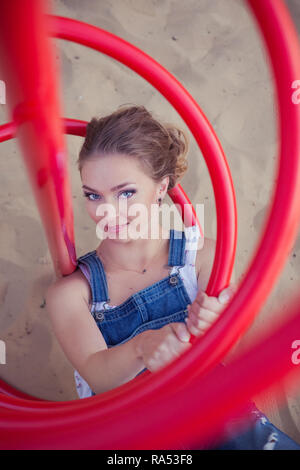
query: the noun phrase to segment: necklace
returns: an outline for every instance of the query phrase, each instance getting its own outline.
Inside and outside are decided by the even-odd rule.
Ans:
[[[159,253],[160,253],[159,249],[158,251],[153,258],[151,258],[150,262],[146,265],[142,272],[137,270],[121,268],[122,270],[127,271],[131,271],[136,272],[140,274],[145,274],[143,273],[147,272],[147,269],[150,263],[154,261]],[[161,247],[163,239],[161,239],[161,244],[160,242],[159,248]],[[114,264],[115,266],[119,266],[115,263],[110,261],[110,263]],[[103,255],[101,253],[101,255],[103,259]],[[120,269],[120,266],[119,267]]]

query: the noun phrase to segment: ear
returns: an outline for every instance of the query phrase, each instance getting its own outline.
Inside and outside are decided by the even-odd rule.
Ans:
[[[158,197],[162,197],[162,199],[163,199],[167,192],[169,184],[169,176],[165,176],[167,177],[163,178],[159,184],[159,186],[158,193],[159,193]]]

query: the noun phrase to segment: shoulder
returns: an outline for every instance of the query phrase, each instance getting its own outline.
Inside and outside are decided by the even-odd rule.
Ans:
[[[196,259],[195,263],[198,283],[199,288],[205,290],[208,283],[214,260],[216,245],[216,240],[206,237],[199,237],[198,241]]]
[[[49,285],[46,291],[46,304],[50,302],[54,297],[58,301],[69,301],[72,295],[72,299],[79,296],[89,305],[90,292],[90,288],[87,280],[79,268],[78,268],[72,273],[66,276],[61,277],[56,279],[53,283]]]

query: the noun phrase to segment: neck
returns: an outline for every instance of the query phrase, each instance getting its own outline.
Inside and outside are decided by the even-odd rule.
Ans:
[[[108,238],[104,240],[98,247],[97,252],[103,253],[108,266],[110,261],[113,266],[119,266],[125,269],[137,269],[142,271],[147,263],[151,264],[151,259],[156,255],[158,251],[169,246],[169,232],[160,225],[159,232],[159,238],[153,239],[150,238],[125,241],[123,240],[119,241],[117,238],[112,240]]]

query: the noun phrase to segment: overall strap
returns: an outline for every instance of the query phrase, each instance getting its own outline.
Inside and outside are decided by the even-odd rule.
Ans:
[[[169,256],[168,261],[168,266],[185,266],[185,251],[186,239],[185,232],[173,229],[171,229],[170,232]]]
[[[94,250],[82,256],[76,260],[89,268],[90,276],[90,283],[92,294],[92,301],[93,303],[97,302],[108,301],[108,288],[107,284],[106,277],[103,265],[101,261],[97,255],[96,250]]]
[[[90,283],[92,294],[92,303],[107,301],[105,302],[109,302],[108,287],[104,268],[102,262],[98,256],[96,250],[94,250],[78,258],[77,262],[83,264],[88,267],[90,274]],[[186,239],[184,231],[180,231],[172,229],[170,231],[168,266],[185,266],[185,251]]]

